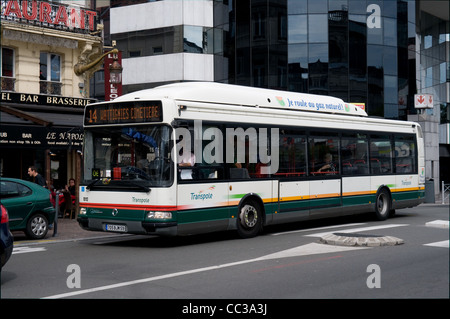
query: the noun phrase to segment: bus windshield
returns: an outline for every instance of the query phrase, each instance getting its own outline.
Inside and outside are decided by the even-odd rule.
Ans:
[[[164,125],[146,125],[144,126],[122,126],[89,128],[85,130],[84,139],[84,182],[90,187],[112,188],[110,189],[133,188],[145,190],[152,186],[171,186],[173,179],[173,162],[170,157],[170,141],[171,127]]]

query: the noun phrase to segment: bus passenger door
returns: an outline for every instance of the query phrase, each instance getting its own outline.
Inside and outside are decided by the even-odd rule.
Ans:
[[[341,211],[341,177],[335,178],[330,178],[315,180],[310,180],[310,194],[309,199],[310,207],[310,215],[313,216],[323,215],[324,216],[336,216],[340,215]]]
[[[295,221],[307,219],[309,216],[309,181],[299,181],[301,180],[291,181],[281,180],[279,183],[279,210],[274,216],[274,223],[282,223],[291,221]]]
[[[182,183],[178,184],[177,196],[178,218],[179,234],[189,234],[198,233],[206,231],[222,231],[228,229],[229,219],[229,188],[227,182],[217,182],[193,183]]]

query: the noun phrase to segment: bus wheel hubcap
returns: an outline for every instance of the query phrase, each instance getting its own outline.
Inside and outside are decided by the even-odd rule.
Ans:
[[[241,224],[245,227],[250,228],[254,227],[257,224],[258,218],[257,210],[252,206],[248,205],[246,205],[241,209],[240,220]]]
[[[378,209],[379,213],[383,215],[386,214],[387,210],[387,202],[386,195],[382,194],[381,193],[378,199]]]

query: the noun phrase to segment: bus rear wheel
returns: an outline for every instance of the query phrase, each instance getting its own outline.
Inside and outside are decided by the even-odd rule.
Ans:
[[[391,203],[391,198],[390,194],[387,190],[383,188],[377,194],[375,204],[375,215],[376,219],[381,221],[385,220],[389,217],[391,209],[392,204]]]
[[[262,228],[262,221],[263,217],[262,215],[262,211],[259,205],[253,200],[248,200],[240,207],[239,214],[237,222],[237,229],[238,235],[242,238],[249,238],[254,237],[258,235]]]

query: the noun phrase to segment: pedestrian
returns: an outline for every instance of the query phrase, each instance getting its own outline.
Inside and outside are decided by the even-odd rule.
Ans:
[[[34,178],[34,181],[35,183],[44,187],[46,187],[46,182],[42,175],[40,175],[37,171],[37,170],[34,166],[30,166],[28,169],[28,174],[29,176]]]

